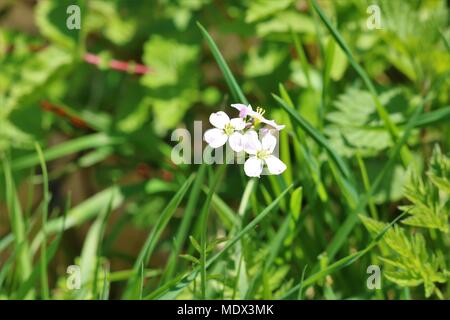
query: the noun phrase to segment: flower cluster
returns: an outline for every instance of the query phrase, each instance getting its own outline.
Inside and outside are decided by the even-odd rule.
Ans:
[[[236,152],[245,151],[249,156],[244,165],[244,170],[247,176],[252,177],[259,177],[266,165],[269,173],[277,175],[282,173],[286,169],[286,165],[278,158],[273,154],[277,141],[275,136],[270,132],[283,130],[284,125],[279,125],[272,120],[267,120],[264,116],[264,111],[262,108],[252,109],[251,105],[237,104],[230,105],[239,111],[239,117],[231,119],[225,112],[221,111],[210,114],[209,121],[215,127],[206,131],[204,135],[205,141],[213,148],[218,148],[224,145],[228,142],[232,150]],[[261,128],[262,136],[260,140],[256,130]]]

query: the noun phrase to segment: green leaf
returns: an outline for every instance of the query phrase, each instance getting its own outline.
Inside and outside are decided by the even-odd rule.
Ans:
[[[258,22],[256,26],[256,32],[258,36],[262,37],[266,37],[274,34],[281,33],[288,33],[292,31],[294,32],[301,33],[311,34],[315,32],[314,25],[310,17],[302,13],[296,11],[290,10],[276,13],[273,17],[265,21]],[[273,4],[279,1],[271,1]]]
[[[349,88],[345,93],[341,94],[334,103],[336,110],[327,113],[326,119],[332,123],[326,127],[325,131],[340,154],[350,157],[354,155],[357,150],[364,155],[375,155],[379,152],[392,146],[392,141],[388,132],[382,129],[382,125],[376,116],[376,108],[369,92],[362,90],[353,88]],[[385,105],[398,94],[398,90],[392,90],[380,96],[380,99]],[[391,114],[391,119],[396,122],[400,122],[403,118],[400,113]]]
[[[81,1],[64,0],[58,1],[43,0],[38,2],[36,9],[36,23],[39,28],[42,35],[43,35],[56,44],[67,49],[72,50],[76,49],[79,44],[80,36],[83,26],[84,18],[83,12],[81,8],[85,9]],[[71,5],[76,5],[80,7],[80,30],[76,29],[68,29],[66,22],[69,17],[66,9]]]
[[[355,59],[350,49],[337,29],[333,25],[329,19],[324,13],[318,4],[316,0],[312,0],[313,7],[329,31],[346,55],[349,62],[355,70],[360,76],[364,82],[370,93],[376,108],[378,115],[383,122],[386,129],[389,133],[393,141],[397,142],[399,134],[397,126],[394,124],[387,111],[379,99],[378,94],[373,84],[368,75],[361,66]],[[403,146],[401,152],[403,162],[406,166],[411,161],[411,155],[408,146]]]
[[[279,11],[283,10],[289,7],[294,1],[292,0],[280,0],[276,1],[266,0],[256,0],[250,1],[246,12],[245,23],[252,23],[256,21],[261,20],[275,14]]]
[[[149,73],[142,77],[141,83],[148,88],[147,98],[141,102],[139,109],[141,115],[145,113],[146,118],[146,108],[152,106],[155,117],[155,131],[161,135],[165,134],[167,130],[175,127],[183,117],[185,113],[200,97],[198,86],[199,79],[197,71],[198,67],[197,63],[198,59],[198,46],[186,44],[176,40],[167,38],[158,35],[154,35],[145,43],[143,60],[147,65],[151,65],[155,72]],[[130,123],[122,123],[122,126],[129,127]]]
[[[442,153],[438,145],[436,145],[434,149],[430,164],[429,170],[427,174],[432,183],[445,193],[450,194],[450,159]]]

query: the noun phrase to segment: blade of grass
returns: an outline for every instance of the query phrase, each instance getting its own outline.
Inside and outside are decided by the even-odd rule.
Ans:
[[[220,180],[221,180],[227,166],[221,165],[214,177],[210,189],[200,215],[201,226],[200,248],[201,246],[200,257],[201,281],[201,293],[202,299],[206,299],[206,286],[207,282],[206,271],[207,241],[207,234],[208,220],[210,208],[212,197],[215,191]]]
[[[297,300],[302,300],[303,296],[304,279],[306,272],[307,266],[309,265],[305,265],[305,267],[303,269],[301,279],[299,286],[298,295]]]
[[[46,165],[42,150],[39,144],[36,141],[35,146],[39,159],[42,172],[43,182],[43,196],[44,196],[42,208],[42,230],[43,240],[41,246],[41,260],[40,260],[42,264],[40,269],[41,271],[41,294],[43,300],[49,300],[49,295],[48,276],[47,269],[45,264],[47,260],[46,256],[47,248],[47,239],[46,228],[48,217],[48,205],[50,200],[48,180],[48,174]]]
[[[263,267],[253,278],[250,284],[246,294],[245,299],[251,299],[259,285],[265,274],[268,274],[270,268],[283,244],[283,242],[286,238],[289,231],[289,227],[292,217],[290,216],[286,216],[283,222],[281,227],[278,231],[276,235],[269,244],[267,248],[267,256],[264,262]],[[265,296],[264,299],[269,299],[272,297]]]
[[[205,28],[197,21],[197,26],[198,26],[202,34],[206,40],[209,47],[222,72],[229,87],[231,91],[233,97],[236,101],[240,101],[241,103],[248,104],[248,101],[239,86],[237,82],[227,64],[214,41]]]
[[[45,161],[49,161],[71,154],[88,149],[103,147],[109,145],[115,145],[123,142],[123,138],[109,136],[103,133],[97,133],[87,136],[85,136],[71,140],[55,146],[46,150],[43,154]],[[36,153],[24,156],[15,160],[11,167],[14,170],[19,170],[32,167],[40,163],[38,155]]]
[[[2,287],[6,279],[8,274],[13,266],[15,261],[16,261],[18,253],[20,252],[22,245],[17,246],[13,248],[13,249],[9,257],[4,261],[0,270],[0,292],[2,292]]]
[[[387,231],[399,221],[406,213],[406,211],[396,218],[381,231],[369,244],[366,248],[354,253],[347,256],[341,259],[330,265],[324,269],[312,275],[297,285],[291,288],[288,292],[283,295],[280,299],[286,299],[290,297],[293,293],[297,292],[300,288],[304,288],[309,286],[324,278],[326,276],[334,272],[350,265],[357,261],[375,247],[383,237]]]
[[[333,26],[331,22],[326,16],[318,4],[316,0],[311,0],[313,7],[333,37],[344,52],[349,62],[362,79],[368,89],[375,104],[378,114],[395,143],[399,137],[399,131],[395,124],[392,122],[386,109],[381,103],[378,97],[378,94],[374,86],[369,77],[362,67],[357,63],[350,49],[337,29]],[[402,159],[404,164],[406,167],[412,158],[411,153],[406,145],[401,149]]]
[[[359,152],[356,153],[356,158],[359,166],[362,179],[365,192],[368,192],[370,189],[370,183],[365,164]],[[369,201],[369,208],[373,219],[378,220],[378,213],[372,198],[370,198]]]
[[[194,179],[195,175],[191,175],[185,182],[171,200],[163,211],[148,237],[140,252],[138,257],[135,262],[133,268],[136,276],[138,275],[141,265],[146,266],[163,231],[175,212]],[[139,285],[135,277],[129,279],[125,293],[125,298],[135,298],[139,296]]]
[[[98,238],[97,251],[96,256],[97,254],[94,274],[94,281],[92,293],[95,298],[97,295],[97,284],[98,274],[102,257],[103,251],[103,240],[107,223],[112,212],[112,206],[114,194],[112,194],[106,210],[106,214],[103,215],[103,220],[102,220],[99,234]]]
[[[239,292],[239,296],[243,297],[248,289],[248,283],[246,261],[245,257],[242,252],[245,245],[243,238],[236,244],[233,260],[235,264],[236,280],[233,293],[233,298],[236,293],[238,288]],[[250,199],[253,194],[258,182],[256,178],[251,178],[247,183],[241,198],[240,204],[238,210],[238,215],[241,219],[241,222],[246,220],[246,213],[249,206]],[[242,230],[242,224],[240,224],[234,229],[238,232]]]
[[[5,179],[6,193],[6,202],[11,223],[12,233],[14,236],[15,245],[18,251],[18,262],[19,277],[21,281],[25,281],[31,274],[32,268],[32,262],[29,250],[28,242],[26,236],[26,228],[16,190],[11,170],[10,161],[7,156],[4,156],[2,162]]]
[[[14,234],[11,233],[5,236],[1,239],[0,240],[0,253],[7,248],[10,244],[14,243]]]
[[[327,249],[327,253],[330,260],[333,258],[347,239],[351,231],[358,221],[358,216],[366,206],[373,195],[381,183],[384,177],[387,173],[395,164],[397,158],[403,145],[409,137],[416,122],[423,109],[423,104],[422,106],[417,107],[414,113],[410,119],[401,139],[395,145],[389,159],[372,184],[368,192],[362,197],[360,197],[359,202],[355,209],[349,214],[344,222],[335,235]]]
[[[205,269],[209,267],[213,264],[232,248],[240,239],[252,230],[271,212],[293,187],[295,185],[290,185],[270,204],[261,212],[248,224],[234,237],[227,242],[223,249],[208,260],[205,265]],[[187,286],[195,279],[201,269],[197,267],[190,273],[181,277],[181,280],[175,281],[170,286],[168,285],[163,288],[158,289],[158,294],[152,293],[145,298],[169,299],[173,299]]]
[[[14,299],[22,300],[28,297],[32,289],[35,284],[37,277],[40,275],[42,267],[47,268],[51,260],[52,260],[56,253],[62,238],[65,228],[65,219],[68,209],[70,206],[71,197],[69,192],[68,201],[67,199],[65,210],[62,217],[62,225],[54,240],[50,244],[47,251],[45,263],[39,261],[36,268],[34,269],[25,282],[23,282],[14,295]],[[42,259],[42,256],[39,258]]]
[[[300,40],[298,34],[297,34],[291,30],[291,36],[293,40],[295,49],[302,68],[303,73],[304,72],[308,88],[308,89],[312,89],[312,84],[310,76],[310,70],[306,55],[300,42]]]
[[[303,136],[297,129],[296,133],[298,133],[298,143],[294,143],[294,149],[296,152],[297,158],[305,157],[306,166],[309,168],[312,179],[316,186],[318,194],[322,202],[326,202],[328,198],[328,194],[325,187],[322,182],[320,176],[320,172],[317,167],[313,165],[315,160],[312,156],[308,146]],[[291,108],[295,109],[293,102],[284,86],[280,82],[279,86],[279,90],[280,94],[283,99]],[[289,116],[289,122],[291,122]]]
[[[214,193],[212,200],[212,205],[213,209],[217,212],[226,229],[229,230],[240,225],[241,221],[240,218],[236,212],[228,206],[228,204],[218,195]],[[203,186],[202,190],[206,195],[209,193],[209,189],[207,186]]]
[[[144,184],[135,184],[137,185],[121,186],[112,186],[94,195],[70,210],[67,214],[67,216],[64,227],[67,229],[80,225],[89,220],[97,216],[101,212],[105,205],[111,199],[112,195],[114,199],[111,210],[114,210],[124,203],[124,199],[144,190]],[[62,226],[63,218],[59,217],[48,221],[46,228],[47,235],[49,235],[59,231]],[[40,231],[33,240],[31,247],[31,252],[35,252],[39,246],[42,240],[42,231]]]
[[[307,122],[297,111],[292,108],[280,97],[274,94],[271,94],[274,98],[280,105],[290,116],[292,121],[299,125],[316,143],[325,149],[330,157],[335,163],[340,171],[346,179],[350,178],[350,174],[349,170],[347,166],[341,157],[333,150],[328,142],[325,137]]]
[[[170,256],[166,265],[166,270],[163,275],[160,283],[164,283],[168,279],[172,278],[176,268],[176,262],[183,246],[187,238],[187,234],[197,208],[198,201],[201,191],[201,187],[203,183],[206,170],[206,164],[202,164],[199,168],[191,191],[189,197],[183,216],[181,223],[176,233],[175,243]]]
[[[99,254],[101,250],[101,243],[105,227],[111,212],[111,207],[114,200],[114,193],[113,193],[107,203],[106,207],[103,207],[100,213],[90,228],[83,243],[83,247],[81,252],[80,261],[81,277],[82,281],[80,290],[77,294],[78,299],[86,299],[90,297],[97,297],[96,288],[96,273],[98,269],[99,258],[100,260]],[[87,284],[94,284],[91,286]]]
[[[442,40],[448,52],[450,52],[450,44],[448,40],[445,36],[443,32],[441,31],[443,30],[439,30],[439,33]]]

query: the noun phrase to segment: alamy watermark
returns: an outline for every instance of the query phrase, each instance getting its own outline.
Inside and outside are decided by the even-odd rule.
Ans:
[[[377,289],[381,289],[381,271],[379,266],[377,265],[369,265],[367,268],[366,272],[370,275],[367,279],[366,284],[368,289],[372,290]]]
[[[66,271],[68,275],[67,279],[66,280],[66,285],[67,289],[72,290],[77,290],[81,288],[81,270],[80,266],[76,265],[72,265],[68,266]]]
[[[80,30],[81,28],[81,11],[79,6],[77,5],[71,5],[67,7],[66,13],[69,15],[66,20],[66,25],[69,30]]]
[[[382,28],[381,17],[381,10],[379,6],[374,4],[373,4],[369,6],[368,7],[366,11],[370,16],[367,18],[366,23],[368,30],[380,29]]]

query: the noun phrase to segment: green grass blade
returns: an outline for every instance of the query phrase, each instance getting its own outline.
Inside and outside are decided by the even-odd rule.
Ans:
[[[313,7],[333,37],[344,52],[349,62],[362,79],[366,86],[370,92],[378,113],[386,128],[390,134],[394,142],[396,142],[399,136],[399,130],[389,117],[389,114],[386,109],[381,103],[378,97],[378,94],[372,82],[367,74],[361,66],[356,61],[350,49],[341,35],[324,13],[318,4],[316,0],[311,0]],[[406,145],[402,149],[402,158],[405,166],[407,165],[412,157],[409,150]]]
[[[205,28],[197,21],[197,26],[198,26],[202,34],[206,40],[209,47],[222,72],[229,87],[233,97],[235,100],[248,105],[248,101],[239,86],[237,82],[223,57],[214,41]]]
[[[81,279],[82,279],[80,291],[77,295],[78,299],[86,299],[97,296],[96,287],[96,273],[98,269],[100,247],[104,229],[109,216],[114,198],[114,194],[111,194],[111,199],[107,202],[107,206],[103,208],[100,214],[99,214],[87,233],[83,246],[80,259]]]
[[[217,253],[206,262],[205,267],[208,268],[222,257],[226,253],[244,236],[256,227],[279,203],[293,187],[295,185],[290,185],[270,204],[239,232],[236,236],[229,240],[221,251]],[[160,289],[157,294],[153,293],[145,298],[172,299],[174,299],[187,286],[194,280],[200,271],[200,269],[196,268],[190,273],[180,279],[182,280],[174,281],[172,285],[165,286],[164,289]]]
[[[280,105],[289,115],[291,118],[292,122],[298,124],[316,143],[325,149],[330,157],[336,164],[342,174],[348,179],[350,175],[349,169],[341,157],[333,150],[328,142],[325,137],[307,122],[297,111],[292,108],[280,97],[274,94],[271,94],[274,98]]]
[[[139,255],[134,264],[134,268],[135,275],[138,275],[141,265],[147,265],[148,262],[164,229],[175,212],[189,188],[195,176],[191,175],[185,182],[171,200],[163,211],[148,237],[139,254]],[[129,280],[125,294],[125,298],[135,298],[139,296],[139,284],[136,280],[136,277]]]
[[[360,198],[359,202],[355,210],[350,213],[342,225],[336,233],[327,250],[328,257],[332,259],[347,240],[351,231],[358,221],[358,216],[366,206],[387,173],[394,165],[402,147],[410,135],[413,128],[417,120],[423,109],[423,106],[419,106],[410,119],[401,139],[397,142],[393,149],[393,151],[388,161],[384,167],[380,172],[372,184],[370,189],[364,196]]]
[[[21,281],[25,281],[30,276],[32,269],[32,262],[27,239],[26,236],[26,227],[23,215],[18,198],[13,178],[9,159],[5,156],[2,162],[5,179],[6,193],[6,202],[11,223],[12,232],[14,239],[15,246],[18,251],[17,255],[18,257],[17,261],[19,273],[19,277]]]
[[[48,206],[50,199],[49,191],[47,166],[46,165],[42,150],[39,144],[36,141],[35,146],[39,159],[42,172],[43,182],[43,194],[44,196],[42,208],[42,230],[43,240],[41,246],[41,260],[40,260],[42,264],[40,269],[41,271],[41,288],[42,300],[49,300],[49,295],[48,276],[47,269],[45,264],[47,260],[46,256],[47,246],[47,241],[46,228],[48,217]]]
[[[308,89],[312,89],[312,84],[310,76],[310,70],[306,55],[301,44],[299,36],[291,30],[291,36],[293,40],[295,49],[302,68],[302,70],[305,74],[305,76],[307,83]]]
[[[175,271],[176,267],[176,262],[183,246],[186,241],[189,228],[192,224],[193,217],[196,211],[201,189],[206,171],[206,164],[202,164],[199,168],[191,191],[189,197],[183,216],[181,223],[176,233],[175,243],[170,256],[166,265],[166,270],[163,276],[162,275],[161,283],[163,283],[172,277]]]
[[[123,142],[123,138],[113,137],[109,136],[103,133],[97,133],[87,136],[85,136],[71,140],[55,146],[46,150],[43,154],[45,161],[49,161],[57,159],[64,156],[88,149],[103,147],[109,145],[115,145]],[[31,155],[24,156],[15,160],[11,167],[14,170],[19,170],[32,167],[40,163],[39,156],[36,154],[29,154]]]
[[[141,184],[137,185],[125,186],[121,187],[115,186],[110,187],[98,193],[71,209],[67,214],[64,225],[65,229],[73,228],[73,227],[78,226],[95,217],[104,209],[106,203],[112,198],[114,199],[110,210],[114,210],[120,206],[124,201],[126,197],[130,197],[137,192],[141,191],[145,186]],[[63,225],[63,218],[59,217],[48,221],[46,229],[47,235],[55,233],[59,231]],[[35,237],[31,246],[32,252],[35,252],[40,244],[43,236],[41,231]]]
[[[212,198],[215,191],[220,180],[221,180],[227,166],[221,165],[214,177],[208,194],[200,215],[201,223],[201,228],[200,249],[201,247],[200,256],[201,280],[201,294],[203,299],[206,299],[206,285],[207,281],[206,274],[207,241],[207,234],[208,220]]]
[[[280,298],[285,299],[291,295],[296,292],[301,288],[304,288],[309,286],[324,278],[326,276],[332,273],[350,265],[357,261],[375,247],[380,241],[388,230],[394,226],[406,213],[402,213],[383,229],[369,244],[366,248],[354,253],[347,256],[341,259],[330,265],[324,269],[314,274],[308,278],[292,288]]]

